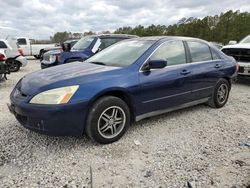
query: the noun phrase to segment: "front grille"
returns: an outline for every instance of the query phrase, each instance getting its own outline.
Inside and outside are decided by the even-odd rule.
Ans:
[[[229,56],[230,56],[234,57],[236,61],[241,62],[249,62],[250,64],[250,49],[242,49],[236,48],[228,49],[226,48],[222,50],[223,52]]]

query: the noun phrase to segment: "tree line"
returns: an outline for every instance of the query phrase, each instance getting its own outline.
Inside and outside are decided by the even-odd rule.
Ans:
[[[141,36],[160,36],[164,35],[169,36],[186,36],[204,39],[204,40],[218,42],[223,44],[227,44],[231,40],[235,40],[239,41],[245,36],[250,34],[250,13],[246,12],[234,11],[231,10],[226,12],[219,15],[211,16],[207,16],[201,19],[191,17],[189,18],[183,18],[175,24],[167,26],[165,25],[151,25],[146,27],[141,25],[134,27],[127,26],[116,29],[113,33],[118,34],[129,34]],[[68,39],[79,38],[83,37],[83,36],[96,34],[95,32],[91,31],[83,33],[73,33],[64,31],[66,32],[57,32],[54,36],[50,38],[52,42],[60,43]],[[104,31],[103,33],[112,33],[109,31]]]

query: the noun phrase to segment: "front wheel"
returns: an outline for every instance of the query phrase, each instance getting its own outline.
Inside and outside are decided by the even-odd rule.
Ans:
[[[212,95],[208,103],[208,105],[214,108],[220,108],[224,106],[227,102],[229,96],[230,90],[230,83],[225,79],[220,79],[217,83],[215,87]]]
[[[100,143],[103,144],[108,144],[114,142],[118,140],[123,136],[130,124],[130,113],[129,109],[127,105],[124,101],[119,98],[111,96],[105,96],[107,97],[103,97],[96,101],[90,110],[87,120],[85,131],[88,137],[95,141]]]
[[[20,69],[21,65],[21,63],[13,59],[8,59],[10,60],[6,60],[6,63],[9,67],[9,71],[12,72],[16,72]]]

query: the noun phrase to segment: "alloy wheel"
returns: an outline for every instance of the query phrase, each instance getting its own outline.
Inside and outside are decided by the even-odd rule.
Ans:
[[[19,67],[19,63],[17,61],[13,60],[9,63],[9,69],[12,73],[13,72],[17,71]]]
[[[117,106],[111,106],[103,111],[100,116],[98,120],[98,131],[101,136],[107,139],[111,139],[115,137],[121,133],[126,123],[126,115],[123,109]]]
[[[228,86],[225,84],[221,84],[218,89],[217,94],[217,99],[220,104],[222,104],[227,100],[228,94]]]

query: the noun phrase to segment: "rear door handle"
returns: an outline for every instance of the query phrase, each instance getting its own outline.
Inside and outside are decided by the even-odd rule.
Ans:
[[[181,75],[187,75],[191,73],[191,71],[186,70],[185,68],[183,71],[182,69]]]
[[[216,63],[215,68],[217,68],[217,69],[222,67],[222,65],[218,64],[217,65]]]

